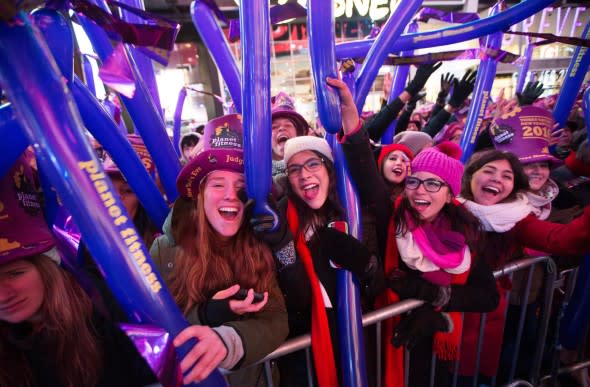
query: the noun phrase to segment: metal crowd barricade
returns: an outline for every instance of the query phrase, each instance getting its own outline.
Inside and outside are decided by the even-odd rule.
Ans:
[[[515,349],[512,353],[508,378],[502,385],[509,386],[536,386],[543,382],[555,382],[558,374],[575,371],[590,366],[590,360],[581,362],[562,368],[558,368],[559,347],[555,335],[552,360],[554,366],[549,375],[541,376],[541,370],[549,329],[549,321],[552,311],[553,297],[555,290],[565,286],[565,303],[570,298],[575,282],[576,269],[563,272],[559,279],[555,264],[551,258],[546,256],[523,259],[509,263],[503,268],[494,272],[496,278],[507,276],[511,279],[515,272],[528,270],[527,280],[520,304],[521,308],[514,345]],[[545,274],[543,284],[541,311],[538,322],[535,348],[532,365],[527,379],[515,379],[525,321],[526,313],[534,270],[537,265],[545,265]],[[381,322],[391,317],[397,316],[416,308],[424,302],[416,300],[406,300],[366,313],[363,317],[363,327],[375,325],[376,338],[375,353],[376,386],[381,387],[383,369],[386,365],[381,364],[382,345],[381,340]],[[314,381],[310,350],[311,340],[310,335],[306,334],[289,340],[256,364],[264,364],[266,382],[268,387],[273,386],[271,373],[274,362],[284,356],[302,350],[306,350],[307,368],[307,377],[309,386],[314,386]],[[479,386],[478,378],[481,350],[485,339],[484,334],[486,315],[482,313],[477,351],[476,367],[473,379],[473,386]],[[454,365],[454,373],[452,381],[453,387],[457,385],[457,375],[461,357]],[[406,374],[406,386],[410,386],[407,379],[410,357],[406,350],[405,364]],[[436,378],[434,371],[437,363],[433,360],[430,385],[434,385]],[[510,293],[507,291],[505,317],[508,309]],[[491,380],[491,387],[497,386],[496,376]],[[554,334],[558,335],[558,323]]]

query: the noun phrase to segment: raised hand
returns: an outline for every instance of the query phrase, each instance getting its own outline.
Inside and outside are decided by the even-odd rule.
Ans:
[[[518,100],[518,104],[521,106],[531,105],[543,94],[544,90],[543,84],[537,81],[533,82],[528,82],[525,87],[522,93],[515,93]]]
[[[436,62],[438,63],[427,64],[423,64],[418,67],[415,76],[405,89],[412,97],[422,90],[429,78],[435,71],[439,69],[443,62]]]
[[[353,131],[359,126],[359,114],[352,95],[346,83],[339,79],[327,77],[326,80],[329,85],[336,88],[340,96],[342,120],[342,127],[345,135]]]
[[[474,89],[477,73],[477,71],[473,70],[468,70],[464,75],[460,81],[456,79],[453,80],[453,91],[451,97],[448,104],[455,108],[459,108],[468,97]]]

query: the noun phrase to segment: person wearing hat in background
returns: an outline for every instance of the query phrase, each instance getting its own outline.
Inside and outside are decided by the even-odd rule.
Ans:
[[[281,288],[285,296],[289,318],[290,337],[294,337],[311,332],[313,362],[317,384],[323,386],[338,386],[340,360],[338,348],[338,337],[336,319],[336,272],[330,261],[354,273],[359,279],[367,296],[371,296],[379,286],[379,264],[376,257],[372,256],[368,249],[353,237],[330,226],[331,222],[341,226],[344,215],[336,191],[336,176],[332,152],[326,140],[315,136],[300,136],[288,140],[285,145],[285,160],[288,179],[287,194],[275,207],[279,217],[279,226],[272,232],[273,220],[268,217],[253,217],[251,221],[259,237],[273,249]],[[283,386],[307,386],[305,353],[300,351],[281,358],[279,362]]]
[[[295,109],[294,100],[284,92],[280,92],[271,98],[272,128],[271,146],[272,148],[272,176],[284,175],[285,170],[284,159],[284,149],[286,141],[297,136],[307,135],[309,128],[309,124]]]
[[[140,202],[135,192],[130,187],[121,171],[114,162],[111,157],[107,154],[103,163],[103,167],[105,171],[109,176],[115,190],[119,195],[120,199],[131,217],[137,230],[141,236],[146,246],[150,246],[156,237],[160,234],[160,230],[153,224],[144,208]],[[127,137],[133,149],[142,162],[148,172],[152,177],[155,173],[155,165],[140,136],[132,134]]]
[[[179,148],[181,152],[181,162],[183,165],[190,161],[195,154],[194,149],[198,144],[201,136],[198,132],[188,132],[183,134],[179,142]]]
[[[42,208],[32,181],[30,168],[21,157],[0,182],[0,385],[5,386],[135,386],[143,386],[157,381],[144,359],[137,352],[129,338],[111,321],[110,317],[100,313],[73,275],[60,267],[60,256],[55,247],[55,242],[42,215]]]
[[[433,348],[440,360],[456,360],[461,333],[461,318],[455,311],[474,311],[485,312],[496,308],[498,297],[492,273],[486,263],[476,259],[481,234],[479,221],[453,199],[459,192],[463,167],[459,159],[462,151],[456,144],[445,142],[436,147],[423,150],[411,161],[410,174],[405,179],[405,190],[392,202],[388,196],[374,203],[379,207],[378,230],[386,230],[378,233],[380,252],[383,257],[388,286],[392,289],[378,297],[376,306],[382,307],[410,297],[428,302],[400,320],[399,318],[387,320],[384,338],[385,367],[384,386],[404,385],[403,349],[398,348],[405,344],[411,352],[410,373],[410,385],[428,385],[430,378],[430,365]],[[338,137],[345,151],[359,129],[359,119],[350,92],[344,83],[337,83],[342,105],[343,131]],[[354,173],[351,164],[359,161],[347,156],[352,180],[356,183],[361,201],[367,200],[365,196],[371,195],[373,188],[366,178],[367,174],[375,175],[379,172],[376,164],[367,162],[365,168]],[[448,373],[446,361],[438,361],[437,379],[443,380]]]
[[[436,145],[444,141],[450,141],[455,143],[460,144],[463,133],[465,123],[462,119],[461,121],[455,121],[447,125],[435,136],[433,140]]]
[[[433,145],[433,140],[431,136],[423,132],[408,131],[404,131],[395,135],[393,141],[394,144],[399,144],[404,145],[409,148],[413,155],[415,156],[421,151]]]
[[[183,216],[184,220],[175,232],[175,254],[166,260],[154,259],[160,272],[172,271],[165,279],[175,300],[191,325],[175,338],[174,343],[177,347],[193,337],[199,341],[181,362],[185,383],[202,381],[216,367],[237,371],[227,376],[231,386],[265,386],[263,366],[249,367],[275,349],[283,342],[288,332],[287,315],[282,295],[277,283],[272,255],[268,247],[257,240],[245,218],[245,208],[237,193],[245,188],[242,137],[242,116],[235,114],[217,118],[207,123],[202,140],[204,149],[184,166],[177,178],[177,188],[182,197],[194,203]]]

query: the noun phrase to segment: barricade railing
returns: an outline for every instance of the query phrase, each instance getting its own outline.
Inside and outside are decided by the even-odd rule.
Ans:
[[[521,307],[511,360],[507,379],[502,381],[502,385],[511,386],[536,386],[541,382],[555,380],[558,373],[572,371],[590,366],[590,361],[583,362],[563,368],[553,367],[549,375],[540,377],[541,368],[546,345],[553,300],[553,295],[556,289],[565,286],[566,301],[571,294],[575,280],[575,270],[569,273],[566,282],[563,275],[558,279],[557,269],[551,257],[544,256],[523,259],[509,263],[501,269],[494,272],[496,278],[507,276],[511,279],[516,272],[528,270],[524,294],[521,294],[520,303]],[[533,353],[529,377],[524,379],[522,373],[518,375],[519,379],[515,379],[517,375],[517,368],[521,350],[521,341],[525,326],[525,321],[534,270],[539,265],[544,265],[545,269],[542,296],[539,304],[541,312],[538,320],[535,349],[527,348],[527,353]],[[375,386],[380,387],[383,372],[381,338],[381,322],[389,318],[398,316],[422,305],[424,301],[414,300],[405,300],[364,314],[362,322],[364,327],[376,325],[375,366]],[[305,351],[307,362],[307,378],[310,386],[314,386],[314,380],[310,350],[311,340],[309,333],[288,340],[278,348],[254,365],[264,365],[265,378],[267,386],[273,386],[272,375],[272,363],[282,357],[301,350]],[[487,314],[482,313],[477,350],[476,366],[472,386],[479,386],[478,378],[481,350],[483,345],[485,324]],[[408,366],[410,359],[409,353],[406,349],[405,363],[406,386],[408,386]],[[452,385],[456,386],[460,357],[455,364]],[[433,360],[430,386],[434,385],[435,376],[434,371],[436,364]],[[510,290],[506,295],[505,323],[510,297]],[[557,351],[553,351],[553,364],[559,364]],[[492,387],[497,385],[496,375],[491,380]],[[557,335],[553,346],[557,347]]]

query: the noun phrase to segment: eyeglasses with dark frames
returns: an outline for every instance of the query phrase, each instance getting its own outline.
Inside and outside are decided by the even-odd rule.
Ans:
[[[301,175],[302,168],[305,168],[309,172],[317,172],[321,167],[324,164],[325,160],[321,158],[310,158],[305,163],[301,164],[292,164],[286,167],[286,171],[287,175],[296,177]]]
[[[428,192],[433,193],[439,192],[443,186],[447,186],[447,184],[439,180],[433,178],[429,178],[424,180],[414,177],[407,177],[405,180],[405,187],[412,190],[416,190],[422,184],[424,185],[424,189]]]

